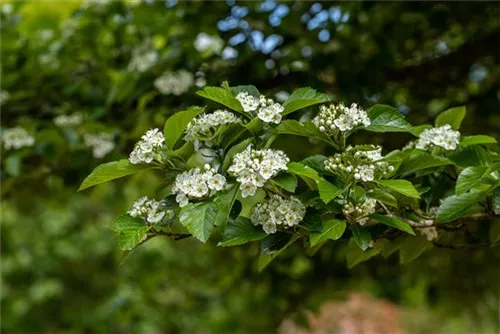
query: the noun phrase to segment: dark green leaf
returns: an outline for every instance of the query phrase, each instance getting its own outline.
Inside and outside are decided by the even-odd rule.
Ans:
[[[446,110],[440,113],[437,117],[434,124],[438,127],[449,123],[454,130],[459,130],[461,124],[466,114],[466,110],[465,106],[460,106],[462,107],[457,107]]]
[[[495,215],[500,215],[500,187],[499,187],[495,189],[492,195],[492,208]]]
[[[449,156],[449,159],[457,166],[461,168],[465,168],[471,166],[488,166],[493,162],[493,158],[491,154],[486,150],[483,147],[475,145],[476,146],[467,146]]]
[[[444,166],[452,164],[452,161],[443,157],[434,156],[428,153],[417,150],[413,150],[409,156],[403,160],[397,171],[396,175],[401,175],[410,173],[425,169]]]
[[[133,248],[141,242],[147,238],[147,234],[148,226],[140,219],[134,218],[127,214],[125,214],[115,219],[112,224],[112,230],[118,234],[120,248],[124,250],[129,250]]]
[[[409,236],[401,242],[400,251],[400,264],[406,264],[414,260],[418,257],[425,251],[433,247],[432,243],[422,236]]]
[[[282,173],[277,176],[273,178],[273,180],[277,185],[286,190],[293,193],[295,190],[297,186],[297,180],[296,176],[288,173]]]
[[[283,115],[286,115],[300,109],[302,109],[310,106],[329,101],[329,97],[325,94],[319,93],[315,90],[311,88],[301,88],[294,91],[285,102],[283,105],[284,109]]]
[[[472,136],[465,136],[461,138],[460,145],[463,146],[467,146],[483,144],[492,144],[497,143],[496,139],[490,136],[482,135],[476,135]]]
[[[178,112],[174,114],[166,120],[164,128],[165,143],[168,149],[173,150],[176,143],[180,139],[186,128],[193,118],[202,112],[203,112],[204,108],[193,106],[186,110]]]
[[[179,219],[180,223],[196,238],[205,243],[209,238],[217,219],[217,205],[213,202],[203,202],[205,203],[189,204],[181,209]]]
[[[375,132],[412,132],[412,126],[407,122],[402,114],[395,108],[391,106],[378,104],[371,107],[368,111],[368,115],[371,121],[371,125],[364,130]]]
[[[345,189],[341,188],[339,188],[328,182],[324,180],[322,180],[317,183],[320,196],[321,199],[326,205],[336,197],[345,191]]]
[[[223,173],[224,171],[225,173],[232,163],[232,160],[235,154],[239,153],[245,150],[248,146],[253,140],[253,138],[247,138],[239,143],[234,145],[229,149],[225,155],[223,162],[222,169]]]
[[[212,100],[225,106],[233,110],[246,115],[244,112],[240,102],[236,99],[230,91],[220,87],[206,87],[202,90],[197,92],[196,94],[202,97]]]
[[[378,189],[374,189],[366,193],[367,196],[387,205],[394,207],[398,207],[397,199],[392,195],[384,191]]]
[[[314,232],[310,234],[310,246],[314,246],[319,243],[326,240],[336,240],[340,238],[343,234],[346,228],[346,221],[344,220],[331,219],[322,222],[322,231],[319,233],[314,233]]]
[[[414,232],[410,225],[394,216],[389,216],[377,214],[373,214],[369,217],[376,220],[387,226],[398,229],[405,232],[414,235],[416,234]]]
[[[287,245],[287,243],[292,239],[292,234],[287,233],[283,232],[277,232],[270,235],[263,239],[261,243],[261,254],[271,254],[276,252],[280,250]]]
[[[380,251],[376,248],[372,248],[365,250],[360,249],[352,239],[348,242],[347,254],[347,258],[346,256],[347,264],[349,270],[358,264],[367,260],[377,255]]]
[[[82,183],[78,191],[80,191],[101,183],[107,182],[111,180],[119,178],[152,168],[152,165],[142,164],[131,164],[126,158],[121,160],[112,162],[99,165],[92,172]]]
[[[217,206],[217,216],[215,224],[223,231],[224,231],[232,208],[237,194],[238,189],[237,186],[233,186],[232,188],[226,191],[221,193],[216,197],[215,196],[214,202]]]
[[[324,166],[324,162],[327,158],[326,156],[320,155],[315,155],[304,159],[300,162],[302,164],[310,167],[314,169],[319,172],[324,172],[325,170]]]
[[[412,183],[406,180],[376,180],[375,182],[381,185],[399,193],[406,196],[413,198],[420,198],[420,196],[418,192],[415,188]]]
[[[468,167],[461,172],[458,177],[456,183],[455,191],[456,195],[460,195],[481,184],[481,180],[487,169],[486,167],[478,166],[473,167]]]
[[[308,121],[303,123],[301,123],[295,120],[283,120],[274,130],[276,134],[287,134],[307,137],[310,138],[315,138],[321,140],[325,142],[330,143],[329,138],[315,126],[312,122]]]
[[[296,235],[293,235],[288,243],[282,248],[278,251],[272,254],[261,254],[258,259],[257,268],[259,272],[261,271],[275,258],[287,248],[297,240],[300,238]]]
[[[260,240],[266,237],[267,235],[260,226],[254,226],[248,218],[238,217],[236,220],[229,222],[224,234],[223,239],[218,245],[224,247],[240,245],[248,242]]]
[[[465,215],[473,205],[485,198],[487,194],[486,191],[490,186],[484,185],[480,186],[480,187],[473,189],[469,192],[458,195],[454,195],[446,198],[438,208],[438,212],[436,218],[436,222],[441,223],[445,223],[450,222],[459,218]]]
[[[355,224],[351,224],[351,228],[353,236],[353,238],[356,243],[362,250],[366,250],[369,246],[372,239],[369,231],[356,223]]]

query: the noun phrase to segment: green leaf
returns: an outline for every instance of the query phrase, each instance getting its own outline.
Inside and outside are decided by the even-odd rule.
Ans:
[[[336,197],[345,191],[345,189],[339,188],[328,182],[324,180],[322,180],[317,183],[320,196],[321,200],[326,204],[327,204]]]
[[[324,166],[324,162],[327,158],[326,156],[320,155],[315,155],[306,158],[299,162],[302,164],[310,167],[318,171],[324,172],[325,170]]]
[[[165,143],[168,149],[173,150],[177,142],[181,137],[190,121],[202,112],[205,108],[194,106],[186,110],[178,112],[169,117],[165,122],[164,129]]]
[[[414,260],[420,256],[423,252],[433,247],[432,243],[422,236],[408,236],[401,242],[400,249],[400,264],[406,264]]]
[[[378,239],[375,243],[374,247],[379,250],[381,255],[386,259],[396,251],[400,248],[401,244],[399,241],[403,238],[399,238],[394,241],[391,241],[387,239]]]
[[[493,193],[492,196],[492,208],[495,215],[500,215],[500,188],[496,188]]]
[[[259,96],[260,98],[260,94],[258,90],[255,86],[251,85],[239,85],[241,86],[230,87],[231,94],[232,93],[235,97],[238,93],[243,92],[247,92],[248,94],[258,98]]]
[[[397,199],[392,195],[391,194],[381,190],[377,189],[373,189],[366,193],[367,196],[387,205],[397,208],[398,206]]]
[[[22,158],[19,154],[15,154],[8,156],[5,160],[5,169],[10,175],[15,176],[19,176],[21,173],[21,166]]]
[[[473,189],[469,192],[458,195],[454,195],[446,198],[439,207],[436,218],[436,222],[441,223],[445,223],[450,222],[459,218],[465,215],[473,205],[485,198],[487,194],[486,191],[490,186],[485,185],[480,186],[480,187]]]
[[[364,130],[375,132],[412,132],[412,126],[406,121],[404,116],[395,108],[391,106],[378,104],[371,107],[368,111],[368,115],[372,123]]]
[[[294,91],[285,102],[283,105],[284,109],[283,115],[286,115],[295,111],[301,109],[314,105],[326,102],[330,100],[328,95],[320,93],[313,89],[308,87],[306,88],[301,88]]]
[[[461,138],[460,145],[463,146],[467,146],[483,144],[492,144],[497,143],[497,140],[493,137],[485,135],[476,135],[472,136],[465,136]]]
[[[493,158],[491,154],[486,150],[483,147],[475,145],[476,146],[467,146],[455,152],[449,156],[449,159],[457,166],[461,168],[466,168],[470,166],[489,166],[493,162]]]
[[[276,134],[285,134],[301,136],[318,139],[328,143],[330,143],[329,138],[315,126],[312,122],[308,121],[303,123],[301,123],[295,120],[283,120],[274,130]]]
[[[289,163],[287,167],[288,167],[287,171],[292,174],[294,174],[303,178],[306,177],[318,182],[323,181],[325,180],[319,176],[317,172],[317,171],[310,167],[297,162],[292,162],[290,163]]]
[[[456,182],[455,191],[456,195],[460,195],[464,193],[477,186],[481,185],[481,180],[487,169],[486,167],[478,166],[473,167],[468,167],[461,172],[458,177]]]
[[[249,131],[252,135],[257,135],[262,129],[264,124],[263,123],[259,118],[255,118],[253,119],[247,123],[243,124],[243,127]]]
[[[312,247],[323,241],[328,240],[336,240],[340,238],[343,234],[346,228],[346,221],[344,220],[331,219],[322,222],[322,231],[319,233],[310,233],[310,244]]]
[[[196,238],[205,243],[209,238],[217,219],[217,205],[213,202],[205,202],[203,203],[189,204],[181,209],[179,219],[180,223]]]
[[[226,153],[223,161],[222,170],[225,173],[232,163],[233,156],[245,150],[248,146],[253,141],[252,137],[244,140],[239,143],[232,146]]]
[[[285,247],[292,237],[292,234],[287,233],[278,231],[276,233],[269,235],[262,240],[261,245],[261,254],[271,254],[275,253]]]
[[[264,239],[267,235],[260,226],[254,226],[249,219],[242,217],[238,217],[236,220],[229,222],[227,227],[223,236],[223,240],[219,242],[218,246],[226,247],[240,245],[248,242],[260,240]]]
[[[118,234],[119,240],[119,245],[121,249],[126,250],[130,250],[143,241],[147,238],[147,234],[148,226],[140,219],[134,218],[127,214],[125,214],[115,219],[112,224],[112,230]]]
[[[411,134],[412,134],[417,137],[425,130],[428,129],[433,128],[433,126],[429,124],[422,124],[424,125],[412,126]]]
[[[299,236],[295,235],[293,235],[288,243],[282,248],[278,251],[272,254],[261,254],[258,259],[257,268],[259,272],[263,270],[270,262],[286,249],[297,240],[299,239]]]
[[[248,114],[245,114],[243,108],[241,104],[233,95],[230,91],[220,87],[206,87],[202,90],[195,93],[200,96],[211,100],[221,104],[248,117]]]
[[[241,197],[241,193],[239,191],[238,193],[237,200],[241,203],[242,207],[240,214],[240,216],[248,218],[250,218],[251,211],[256,204],[259,203],[263,202],[266,196],[266,192],[261,188],[258,188],[256,194],[253,196],[247,197],[245,198]]]
[[[438,127],[449,123],[454,130],[459,130],[462,122],[466,114],[466,110],[465,106],[460,106],[462,107],[457,107],[446,110],[440,113],[437,117],[434,125]]]
[[[420,198],[420,196],[418,192],[415,188],[412,183],[406,180],[377,180],[373,182],[375,182],[381,185],[399,193],[408,197],[415,198]]]
[[[358,264],[367,260],[377,255],[380,251],[376,248],[372,248],[365,250],[360,249],[352,239],[348,242],[347,253],[346,259],[349,270]]]
[[[389,216],[377,214],[373,214],[369,217],[376,220],[387,226],[403,231],[412,235],[416,235],[415,234],[413,230],[410,225],[394,216]]]
[[[366,250],[369,246],[372,239],[369,231],[356,223],[355,224],[351,224],[351,228],[353,236],[353,238],[356,243],[362,250]]]
[[[434,156],[428,153],[419,151],[414,149],[407,158],[403,160],[397,171],[397,175],[401,175],[415,172],[421,170],[431,168],[444,166],[452,164],[452,161],[443,157]]]
[[[126,159],[120,160],[108,163],[102,164],[96,167],[89,176],[87,176],[80,186],[78,190],[79,191],[86,189],[95,185],[136,173],[142,171],[153,168],[153,166],[145,164],[132,164]]]
[[[272,179],[278,186],[288,191],[293,193],[295,190],[297,186],[297,180],[296,176],[288,173],[281,173]]]
[[[233,186],[232,188],[226,191],[221,193],[216,197],[215,196],[214,202],[217,206],[217,216],[215,224],[221,228],[221,232],[225,230],[230,213],[237,195],[238,190],[237,186]]]

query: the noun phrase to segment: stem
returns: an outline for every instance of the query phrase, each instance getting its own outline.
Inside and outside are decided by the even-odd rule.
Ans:
[[[270,136],[265,145],[264,148],[268,149],[277,137],[278,136],[274,134]]]

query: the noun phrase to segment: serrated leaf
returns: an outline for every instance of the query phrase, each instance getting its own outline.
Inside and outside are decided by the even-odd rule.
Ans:
[[[459,130],[462,122],[466,114],[466,110],[465,106],[451,108],[440,113],[437,117],[434,124],[438,127],[443,125],[448,124],[455,130]]]
[[[124,159],[116,161],[99,165],[93,170],[91,174],[87,176],[80,186],[78,190],[79,191],[86,189],[95,185],[99,184],[139,172],[149,169],[153,168],[153,166],[145,164],[131,164],[128,159]]]
[[[372,123],[364,130],[375,132],[412,132],[412,126],[406,121],[404,116],[395,108],[391,106],[378,104],[371,107],[368,111],[368,115]]]
[[[308,88],[302,88],[295,90],[283,104],[284,110],[283,115],[286,115],[295,111],[301,109],[314,105],[322,103],[329,101],[329,97],[325,94],[319,93],[315,90],[307,87]]]
[[[332,184],[324,180],[322,180],[317,183],[320,196],[320,199],[326,204],[327,204],[339,195],[345,191],[345,189],[339,188]]]
[[[315,155],[306,158],[299,162],[302,164],[310,167],[318,171],[324,172],[325,170],[324,166],[324,162],[327,158],[326,156],[320,155]]]
[[[225,89],[220,87],[206,87],[202,90],[195,93],[200,96],[211,100],[221,104],[231,109],[247,116],[244,112],[243,108],[241,104],[233,95],[230,90]]]
[[[112,230],[118,234],[119,244],[120,248],[124,250],[131,250],[140,243],[147,238],[147,234],[148,226],[140,219],[134,218],[127,214],[125,214],[115,219],[112,224]]]
[[[226,247],[240,245],[248,242],[260,240],[264,239],[267,235],[260,226],[254,226],[249,219],[242,217],[238,217],[237,219],[228,223],[227,227],[223,236],[223,240],[219,242],[218,246]]]
[[[410,225],[394,216],[390,216],[377,214],[373,214],[369,216],[369,217],[378,221],[387,226],[403,231],[412,235],[416,235],[415,234],[413,230]]]
[[[272,254],[282,249],[292,238],[292,234],[284,232],[276,232],[276,233],[269,235],[261,241],[261,254]]]
[[[255,86],[251,85],[239,85],[241,86],[237,86],[231,87],[229,88],[232,94],[235,96],[239,93],[241,92],[245,92],[252,96],[259,98],[260,96],[260,94],[258,90]]]
[[[481,184],[481,180],[487,169],[486,167],[478,166],[473,167],[468,167],[461,172],[458,177],[456,182],[455,191],[456,195],[460,195]]]
[[[280,134],[285,134],[301,136],[305,137],[318,139],[328,143],[330,143],[329,138],[315,126],[312,122],[308,121],[303,123],[301,123],[295,120],[283,120],[274,130],[274,132],[279,135]]]
[[[288,191],[293,193],[295,190],[297,186],[297,180],[296,176],[288,173],[281,173],[272,179],[278,186]]]
[[[460,150],[455,152],[448,157],[457,167],[464,168],[471,166],[489,166],[493,162],[493,158],[491,154],[481,146],[473,145],[475,146],[467,146]]]
[[[422,236],[409,236],[401,243],[400,250],[400,264],[406,264],[414,260],[420,256],[423,252],[433,247],[432,243]]]
[[[181,209],[179,217],[180,222],[194,237],[203,242],[206,242],[209,238],[212,230],[216,222],[217,216],[217,205],[213,202],[205,202],[203,203],[189,204]]]
[[[261,254],[258,259],[257,268],[259,272],[263,270],[270,262],[286,249],[297,240],[299,239],[299,236],[295,235],[293,235],[287,244],[282,248],[278,251],[272,254]]]
[[[367,260],[375,256],[379,253],[379,249],[375,248],[372,248],[365,250],[360,249],[352,239],[348,242],[347,253],[346,259],[349,270],[358,264]]]
[[[490,187],[486,185],[483,185],[475,189],[473,189],[469,192],[459,195],[455,195],[445,198],[441,205],[439,206],[436,218],[436,223],[445,223],[450,222],[459,218],[465,215],[473,205],[485,198],[487,194],[486,190]]]
[[[239,143],[232,146],[226,153],[223,161],[222,170],[225,173],[230,166],[231,166],[233,157],[238,153],[244,151],[253,140],[253,138],[247,138]]]
[[[412,183],[406,180],[377,180],[373,182],[375,182],[394,191],[406,196],[409,197],[418,199],[420,196],[418,192],[415,188]]]
[[[220,193],[215,197],[214,202],[217,206],[217,217],[215,223],[223,232],[226,227],[227,222],[237,194],[238,189],[237,186],[233,186],[232,188],[224,192]]]
[[[319,176],[317,172],[317,171],[310,167],[297,162],[292,162],[287,165],[288,169],[287,170],[289,173],[297,175],[297,176],[309,178],[317,182],[324,181],[324,179]]]
[[[186,110],[178,112],[169,117],[166,121],[163,129],[165,139],[165,143],[168,149],[173,150],[177,142],[181,137],[190,121],[202,112],[205,108],[194,106]]]
[[[319,243],[323,241],[330,240],[336,240],[340,238],[343,234],[346,228],[346,221],[344,220],[331,219],[322,222],[322,231],[319,233],[314,233],[314,232],[310,234],[310,245],[313,247]]]
[[[452,164],[452,161],[443,157],[434,156],[428,153],[419,151],[414,149],[409,156],[403,159],[397,171],[396,175],[401,175],[418,171],[426,169],[431,168],[446,166]]]
[[[493,137],[485,135],[476,135],[472,136],[463,136],[460,141],[460,145],[463,146],[467,146],[483,144],[492,144],[497,143],[497,140]]]
[[[353,238],[356,243],[362,250],[366,250],[369,246],[372,240],[370,232],[365,228],[355,223],[356,224],[351,224],[351,229],[353,236]]]
[[[374,189],[366,193],[367,196],[387,205],[397,208],[398,206],[397,199],[392,195],[384,191],[378,189]]]

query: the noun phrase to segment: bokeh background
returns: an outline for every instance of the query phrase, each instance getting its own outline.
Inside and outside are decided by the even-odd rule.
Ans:
[[[162,127],[167,116],[186,107],[203,103],[194,93],[206,85],[218,86],[226,79],[231,85],[251,84],[281,102],[296,88],[309,86],[331,95],[334,101],[357,102],[366,107],[379,102],[397,107],[413,124],[429,123],[440,110],[466,104],[468,113],[462,128],[465,134],[485,134],[500,137],[500,5],[495,2],[458,2],[174,1],[0,1],[1,84],[1,131],[21,125],[35,138],[34,146],[1,151],[1,330],[6,333],[305,333],[323,329],[333,333],[365,333],[376,327],[380,333],[498,333],[500,329],[499,310],[500,249],[433,249],[409,264],[400,267],[397,256],[375,258],[348,270],[345,263],[345,244],[332,242],[310,257],[301,247],[291,248],[259,273],[256,262],[259,249],[254,245],[225,249],[191,240],[173,241],[158,237],[128,254],[120,251],[110,227],[112,219],[127,210],[139,195],[154,196],[162,175],[142,174],[77,193],[78,185],[97,164],[126,157],[141,134],[151,127]],[[383,143],[388,150],[405,144],[409,137],[366,135],[353,138],[360,142]],[[287,137],[283,142],[305,152],[315,148]],[[337,317],[346,320],[342,324],[325,321]],[[316,321],[306,312],[318,312]]]

